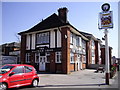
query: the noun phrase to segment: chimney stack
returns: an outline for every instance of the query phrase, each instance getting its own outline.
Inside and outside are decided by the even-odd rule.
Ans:
[[[61,20],[63,23],[67,23],[67,15],[68,9],[65,7],[61,8],[59,8],[58,11],[58,15]]]

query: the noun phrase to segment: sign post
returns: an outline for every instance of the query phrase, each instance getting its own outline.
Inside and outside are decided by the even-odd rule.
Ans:
[[[103,4],[101,8],[102,8],[103,11],[99,13],[99,27],[98,25],[99,29],[104,29],[105,39],[105,69],[106,75],[105,76],[106,80],[106,84],[109,85],[110,70],[110,67],[109,62],[110,64],[109,59],[109,52],[108,39],[108,29],[113,28],[112,12],[113,11],[109,11],[110,7],[111,6],[107,3]]]
[[[110,69],[109,65],[110,67],[109,62],[109,52],[108,39],[108,30],[106,28],[104,34],[105,32],[105,63],[106,73],[106,77],[105,75],[106,79],[106,84],[109,85],[109,81],[110,73]]]

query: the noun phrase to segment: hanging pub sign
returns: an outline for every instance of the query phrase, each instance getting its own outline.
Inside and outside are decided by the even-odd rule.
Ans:
[[[108,11],[110,10],[110,4],[106,3],[104,3],[101,7],[103,12],[100,12],[99,15],[99,24],[98,25],[99,29],[106,29],[113,28],[113,16],[112,11]]]
[[[105,12],[100,12],[99,15],[99,29],[104,29],[113,28],[113,20],[112,11],[109,11]]]

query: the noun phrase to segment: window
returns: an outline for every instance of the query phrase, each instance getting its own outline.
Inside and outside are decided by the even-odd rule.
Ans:
[[[85,40],[82,40],[82,45],[83,49],[86,49],[86,44]]]
[[[40,53],[35,53],[35,63],[39,63],[39,59]]]
[[[70,43],[73,44],[73,34],[71,32]]]
[[[24,72],[23,66],[18,66],[20,67],[16,67],[12,72],[15,72],[15,74],[25,73]]]
[[[49,43],[49,32],[44,32],[46,33],[40,33],[35,36],[37,36],[37,40],[36,43],[39,44],[45,44]]]
[[[56,52],[56,63],[61,63],[61,52]]]
[[[95,64],[95,57],[92,57],[92,64]]]
[[[26,63],[30,63],[30,53],[26,53]]]
[[[83,63],[86,63],[86,56],[83,56]]]
[[[95,50],[93,48],[92,50],[91,53],[92,51],[92,56],[95,56]]]
[[[76,38],[76,46],[80,46],[80,41],[78,35]]]
[[[50,63],[50,53],[46,53],[46,58],[47,56],[46,61],[48,63]]]
[[[31,72],[32,71],[32,67],[24,66],[25,70],[25,73]]]
[[[74,63],[74,53],[70,53],[70,63]]]
[[[92,45],[94,48],[95,44],[94,41],[92,39]]]

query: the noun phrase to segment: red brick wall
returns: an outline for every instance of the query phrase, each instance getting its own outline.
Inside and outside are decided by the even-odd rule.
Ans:
[[[105,64],[105,48],[101,48],[101,62],[102,60],[101,64]],[[112,50],[113,49],[109,48],[109,58],[110,64],[111,66],[111,62]]]
[[[49,72],[50,72],[50,63],[46,63],[46,71]]]
[[[77,54],[74,54],[74,59],[75,65],[74,63],[75,67],[74,65],[75,68],[75,71],[77,71],[77,63],[76,65],[77,58]]]
[[[87,53],[86,58],[87,56],[86,60],[87,58],[87,66],[88,68],[89,64],[91,64],[92,57],[91,54],[91,41],[89,41],[88,43],[87,41],[87,46],[86,50],[88,50]]]
[[[75,65],[74,64],[70,64],[70,71],[75,71]]]
[[[55,52],[51,52],[50,55],[50,72],[55,73]]]
[[[61,43],[62,47],[62,67],[63,73],[68,74],[70,73],[70,29],[67,27],[63,27],[65,28],[61,28],[61,39],[62,45]],[[65,34],[67,37],[68,38],[65,38]]]
[[[62,73],[62,64],[60,63],[56,63],[56,73]]]
[[[30,58],[31,62],[31,66],[32,64],[34,67],[35,63],[35,53],[33,52],[31,52],[31,60]]]
[[[86,69],[86,64],[84,62],[82,65],[83,69]]]
[[[89,59],[90,58],[89,55],[89,42],[86,42],[86,67],[87,69],[90,62]]]
[[[98,49],[98,41],[95,41],[95,64],[98,64],[99,60],[99,57],[98,52],[99,54]]]
[[[20,59],[22,64],[25,63],[25,59],[26,51],[25,53],[26,47],[26,35],[21,35],[21,42],[20,55]]]
[[[105,48],[101,48],[101,64],[105,64]]]

